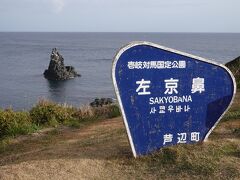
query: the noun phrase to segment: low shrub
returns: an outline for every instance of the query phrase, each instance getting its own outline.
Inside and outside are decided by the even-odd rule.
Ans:
[[[31,120],[30,115],[28,112],[15,112],[11,109],[6,109],[8,110],[0,110],[0,137],[7,136],[14,136],[18,134],[27,134],[34,131],[36,128],[37,130],[37,126],[33,124]]]
[[[120,109],[118,105],[112,105],[108,107],[110,108],[109,109],[108,118],[112,118],[117,117],[121,115]]]
[[[77,120],[80,121],[92,120],[93,118],[95,119],[97,118],[93,107],[89,106],[84,106],[80,107],[78,110],[77,108],[73,114],[73,117],[72,118]]]
[[[54,126],[58,123],[62,123],[67,119],[71,119],[73,114],[74,114],[74,108],[71,107],[66,105],[60,105],[50,101],[45,100],[41,100],[30,110],[30,114],[32,121],[38,125],[49,125],[54,124]]]
[[[55,127],[61,124],[73,127],[79,128],[83,122],[92,122],[96,120],[107,118],[112,118],[120,115],[119,109],[117,105],[108,105],[101,107],[96,107],[84,106],[80,108],[75,108],[71,106],[64,104],[59,104],[46,100],[41,100],[28,112],[14,112],[12,109],[0,110],[0,138],[6,136],[14,136],[18,134],[27,134],[33,132],[43,126],[50,126]]]
[[[94,111],[94,115],[99,118],[112,118],[117,117],[121,115],[119,107],[116,105],[107,105],[109,106],[98,107],[93,109]]]
[[[81,107],[77,110],[75,112],[72,116],[72,118],[76,119],[80,121],[88,121],[101,119],[108,118],[112,118],[120,116],[120,111],[118,106],[116,105],[108,105],[100,107],[83,106]]]

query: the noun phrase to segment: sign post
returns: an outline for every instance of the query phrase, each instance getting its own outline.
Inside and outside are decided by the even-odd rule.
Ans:
[[[133,42],[119,50],[113,62],[112,75],[114,86],[123,117],[129,140],[134,156],[146,155],[155,151],[163,147],[181,144],[188,144],[197,143],[206,140],[221,118],[231,105],[236,91],[236,85],[234,77],[231,73],[225,66],[209,60],[168,48],[148,42]]]

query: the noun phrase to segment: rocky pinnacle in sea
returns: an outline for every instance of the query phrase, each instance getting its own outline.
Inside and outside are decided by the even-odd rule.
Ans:
[[[75,70],[73,66],[65,66],[64,63],[64,59],[60,53],[58,52],[56,48],[54,48],[51,53],[49,66],[47,70],[45,70],[44,75],[46,79],[53,80],[65,80],[80,76]]]

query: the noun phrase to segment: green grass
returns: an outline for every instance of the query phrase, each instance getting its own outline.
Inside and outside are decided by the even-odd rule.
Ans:
[[[3,138],[5,139],[1,139],[0,142],[0,153],[5,152],[5,151],[7,148],[9,144],[9,140],[10,142],[9,138]]]
[[[234,135],[238,137],[239,139],[240,137],[240,128],[236,128],[232,130]]]
[[[174,180],[177,176],[180,180],[181,177],[204,177],[204,179],[211,179],[212,177],[221,178],[227,177],[236,178],[240,178],[240,172],[238,166],[233,165],[237,158],[239,158],[240,150],[238,144],[229,142],[220,144],[220,142],[214,143],[205,145],[201,144],[193,145],[182,145],[171,147],[164,148],[157,152],[149,156],[140,157],[136,159],[130,158],[131,154],[128,154],[122,157],[118,157],[117,160],[113,160],[113,164],[119,164],[122,172],[127,171],[130,177],[134,176],[135,177],[140,176],[137,178],[141,179],[146,176],[150,174],[161,179],[174,177]],[[227,157],[227,162],[222,161]],[[222,173],[223,177],[220,177]]]
[[[240,78],[236,79],[237,89],[240,89],[240,79],[238,79]]]
[[[225,115],[222,120],[223,121],[227,121],[236,119],[240,119],[240,109],[236,109],[238,110],[231,110],[225,114]]]

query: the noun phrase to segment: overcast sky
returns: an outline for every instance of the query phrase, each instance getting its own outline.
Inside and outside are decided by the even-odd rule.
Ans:
[[[0,31],[47,31],[94,32],[240,32],[240,0],[0,0]]]

